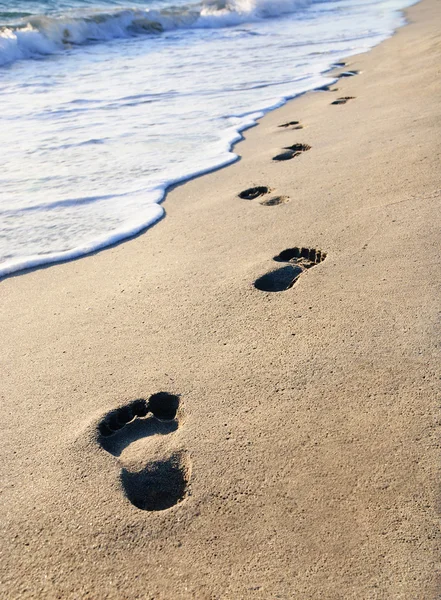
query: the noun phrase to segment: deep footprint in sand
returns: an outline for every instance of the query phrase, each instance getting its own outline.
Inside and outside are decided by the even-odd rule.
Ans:
[[[270,194],[271,190],[268,186],[257,186],[255,187],[246,189],[238,194],[239,198],[247,200],[255,200],[260,198],[259,203],[264,206],[275,206],[289,202],[289,198],[285,196],[274,196],[266,197]]]
[[[273,157],[273,161],[285,161],[294,158],[311,149],[311,146],[305,144],[297,143],[283,149],[286,151]]]
[[[355,97],[349,96],[345,97],[342,97],[338,98],[331,103],[333,105],[338,105],[345,104],[350,100],[355,99]]]
[[[243,191],[238,194],[239,198],[247,200],[253,200],[259,197],[267,194],[271,191],[269,187],[265,186],[258,186],[250,188]]]
[[[118,459],[122,467],[120,479],[125,495],[134,506],[142,510],[157,511],[168,509],[182,501],[187,495],[191,469],[191,465],[188,455],[184,450],[172,449],[163,450],[139,469],[131,470],[121,457],[125,449],[142,438],[152,437],[152,443],[176,431],[179,426],[178,412],[179,404],[179,397],[165,392],[160,392],[151,396],[148,401],[139,399],[108,413],[98,426],[98,441],[102,448]]]
[[[284,250],[272,259],[277,262],[288,263],[283,267],[269,272],[260,277],[254,282],[254,286],[261,291],[272,292],[279,292],[287,290],[291,288],[303,272],[317,265],[325,260],[327,254],[314,248],[304,248],[295,247]]]

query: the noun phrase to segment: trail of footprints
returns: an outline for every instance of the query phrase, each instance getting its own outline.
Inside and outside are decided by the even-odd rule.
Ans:
[[[125,464],[122,455],[125,449],[138,440],[151,437],[151,444],[159,444],[159,437],[171,435],[179,428],[179,396],[165,392],[154,393],[148,400],[137,399],[124,406],[109,412],[98,425],[98,443],[121,464],[120,482],[126,497],[136,508],[147,511],[160,511],[170,508],[183,500],[188,493],[191,470],[190,458],[185,450],[174,448],[172,444],[158,459],[158,453],[152,451],[152,458],[146,462],[140,470],[132,470]],[[293,247],[285,250],[273,258],[276,263],[284,263],[284,266],[271,270],[254,281],[255,289],[266,292],[281,292],[290,289],[304,272],[318,265],[326,259],[326,253],[318,249],[302,247]],[[285,196],[272,195],[269,186],[254,186],[237,194],[241,199],[258,202],[265,206],[274,206],[286,203],[290,200]],[[311,146],[301,143],[283,148],[284,152],[272,157],[275,162],[290,160],[310,150]],[[300,122],[295,120],[279,125],[280,128],[297,130],[304,128]],[[347,96],[338,98],[331,103],[335,105],[344,104],[355,97]],[[338,78],[356,76],[360,71],[344,71]],[[319,89],[325,91],[338,91],[326,85]],[[343,62],[334,66],[346,66]]]
[[[159,437],[173,434],[179,428],[178,410],[180,401],[178,396],[164,392],[159,392],[151,396],[148,401],[139,399],[108,413],[98,425],[98,441],[102,448],[118,459],[122,467],[120,477],[121,485],[128,500],[139,509],[149,511],[158,511],[170,508],[184,499],[187,493],[191,467],[188,455],[184,450],[171,447],[158,458],[157,453],[152,451],[153,458],[140,470],[133,471],[126,465],[121,457],[125,449],[135,442],[144,438],[151,437],[151,444],[159,444]]]
[[[338,98],[332,102],[330,103],[333,105],[341,105],[345,104],[350,100],[355,99],[355,97],[353,96],[346,96]],[[338,76],[339,79],[344,78],[352,77],[357,75],[361,72],[357,70],[350,70],[340,73]],[[337,63],[336,66],[345,66],[345,63]],[[337,88],[333,90],[333,91],[337,91]]]

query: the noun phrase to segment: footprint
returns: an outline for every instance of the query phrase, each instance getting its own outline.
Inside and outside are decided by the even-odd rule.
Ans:
[[[356,98],[354,97],[349,96],[345,97],[341,97],[335,100],[330,104],[334,105],[338,105],[345,104],[350,100]]]
[[[265,186],[258,186],[256,187],[250,188],[243,191],[238,194],[241,199],[252,200],[269,193],[271,189]]]
[[[292,130],[296,130],[304,128],[303,127],[303,125],[298,121],[292,121],[280,125],[277,127],[282,128],[291,128]]]
[[[260,204],[264,206],[276,206],[282,204],[288,203],[290,199],[286,196],[275,196],[270,198],[261,200]]]
[[[254,286],[261,291],[272,292],[280,292],[291,288],[304,271],[324,261],[326,257],[326,253],[312,248],[301,248],[295,247],[284,250],[272,259],[277,262],[288,263],[287,265],[278,269],[271,271],[260,277],[254,282]]]
[[[342,78],[351,77],[357,75],[361,73],[361,71],[357,70],[350,70],[343,72],[338,75],[338,78]]]
[[[271,191],[270,187],[262,186],[258,186],[256,187],[250,188],[243,191],[238,194],[239,198],[250,200],[254,200],[263,196],[268,195]],[[273,196],[268,198],[264,198],[258,202],[264,206],[274,206],[289,202],[289,198],[285,196]]]
[[[320,91],[333,92],[338,91],[338,88],[331,88],[331,84],[326,84],[316,89],[316,91]]]
[[[272,158],[275,161],[282,161],[289,160],[295,157],[299,156],[303,153],[311,149],[310,145],[298,143],[291,146],[284,148],[285,152],[279,154]]]
[[[131,470],[121,457],[125,449],[138,440],[149,437],[156,438],[165,436],[177,430],[179,426],[178,415],[179,397],[165,392],[159,392],[151,396],[148,401],[139,399],[108,413],[98,426],[98,441],[102,448],[118,459],[122,467],[120,478],[125,495],[134,506],[142,510],[158,511],[170,508],[183,500],[187,495],[191,466],[188,454],[183,450],[162,450],[167,444],[158,444],[159,449],[152,460],[139,470]]]
[[[283,149],[289,150],[295,152],[303,152],[307,151],[311,149],[311,146],[310,146],[306,144],[297,143],[293,145],[285,148]]]

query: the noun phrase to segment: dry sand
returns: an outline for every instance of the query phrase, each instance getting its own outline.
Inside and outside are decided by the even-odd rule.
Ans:
[[[140,237],[84,259],[6,279],[1,284],[2,383],[2,550],[1,599],[259,599],[430,600],[441,597],[440,579],[439,412],[436,404],[440,373],[440,98],[440,2],[427,0],[409,10],[410,24],[370,53],[350,60],[347,68],[362,70],[359,76],[339,79],[337,92],[311,92],[266,116],[236,148],[242,161],[174,189],[165,201],[166,218]],[[181,397],[176,420],[138,419],[113,436],[99,438],[97,426],[110,410],[163,390]],[[326,260],[301,274],[292,289],[278,293],[261,292],[252,285],[258,277],[280,266],[272,257],[295,245],[326,251]],[[254,185],[267,186],[290,201],[273,207],[236,197],[238,193]],[[275,162],[271,158],[296,142],[312,146],[293,160]],[[139,510],[126,495],[153,508],[173,504],[166,510]],[[300,120],[303,130],[277,127],[290,120]],[[155,486],[169,486],[165,497],[152,494]],[[355,96],[345,104],[331,105],[340,96]]]

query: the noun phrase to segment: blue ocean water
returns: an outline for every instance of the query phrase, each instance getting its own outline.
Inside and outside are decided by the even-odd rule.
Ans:
[[[390,36],[404,21],[401,10],[414,2],[410,0],[225,0],[189,3],[182,0],[138,0],[127,2],[120,0],[0,0],[0,112],[3,124],[0,130],[0,276],[31,266],[76,257],[129,236],[160,219],[164,212],[160,203],[169,185],[235,160],[231,145],[241,137],[239,132],[254,123],[266,111],[281,105],[286,99],[329,82],[325,73],[340,58],[365,51]]]

